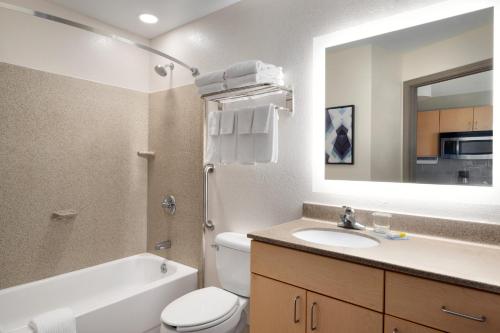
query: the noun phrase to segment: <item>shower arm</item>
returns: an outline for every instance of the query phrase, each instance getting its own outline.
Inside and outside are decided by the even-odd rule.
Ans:
[[[191,71],[192,76],[195,77],[199,75],[199,71],[196,67],[192,67],[180,60],[156,49],[144,44],[139,43],[121,36],[87,25],[39,11],[28,8],[0,2],[0,8],[2,8],[10,10],[55,22],[97,34],[106,37],[111,38],[136,47],[174,62],[183,67]]]

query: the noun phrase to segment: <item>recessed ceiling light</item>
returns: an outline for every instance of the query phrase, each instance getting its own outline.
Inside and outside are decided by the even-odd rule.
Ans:
[[[157,17],[154,15],[145,13],[140,15],[139,14],[139,19],[143,22],[149,24],[154,24],[158,22],[158,17]]]

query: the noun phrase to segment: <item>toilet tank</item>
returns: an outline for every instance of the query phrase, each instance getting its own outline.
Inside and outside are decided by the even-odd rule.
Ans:
[[[216,267],[219,280],[223,289],[244,297],[250,297],[250,246],[251,240],[245,236],[247,235],[231,232],[227,232],[216,235],[215,242],[218,246],[216,254]]]

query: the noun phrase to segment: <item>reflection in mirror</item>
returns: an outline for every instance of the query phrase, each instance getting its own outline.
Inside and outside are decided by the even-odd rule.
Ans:
[[[407,182],[431,184],[475,185],[492,186],[493,109],[492,102],[493,12],[491,8],[330,48],[325,50],[325,179],[395,182]]]

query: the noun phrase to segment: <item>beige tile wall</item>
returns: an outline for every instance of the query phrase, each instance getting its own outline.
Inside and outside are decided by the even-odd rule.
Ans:
[[[148,144],[148,94],[104,85],[6,64],[0,64],[0,289],[146,251],[147,203],[147,162],[136,155],[136,151],[146,149]],[[51,218],[52,211],[61,209],[74,209],[79,213],[75,220],[57,221]],[[189,201],[179,195],[181,206]],[[166,156],[160,152],[159,161]],[[161,165],[167,171],[172,167]]]
[[[200,269],[201,258],[202,189],[203,118],[201,101],[194,85],[190,85],[150,94],[149,135],[149,142],[150,150],[155,151],[156,156],[149,164],[148,177],[148,251]],[[177,202],[177,213],[173,216],[169,215],[164,212],[160,205],[163,197],[168,194],[174,195]],[[166,251],[154,251],[154,244],[159,241],[168,239],[172,240],[172,248]]]

